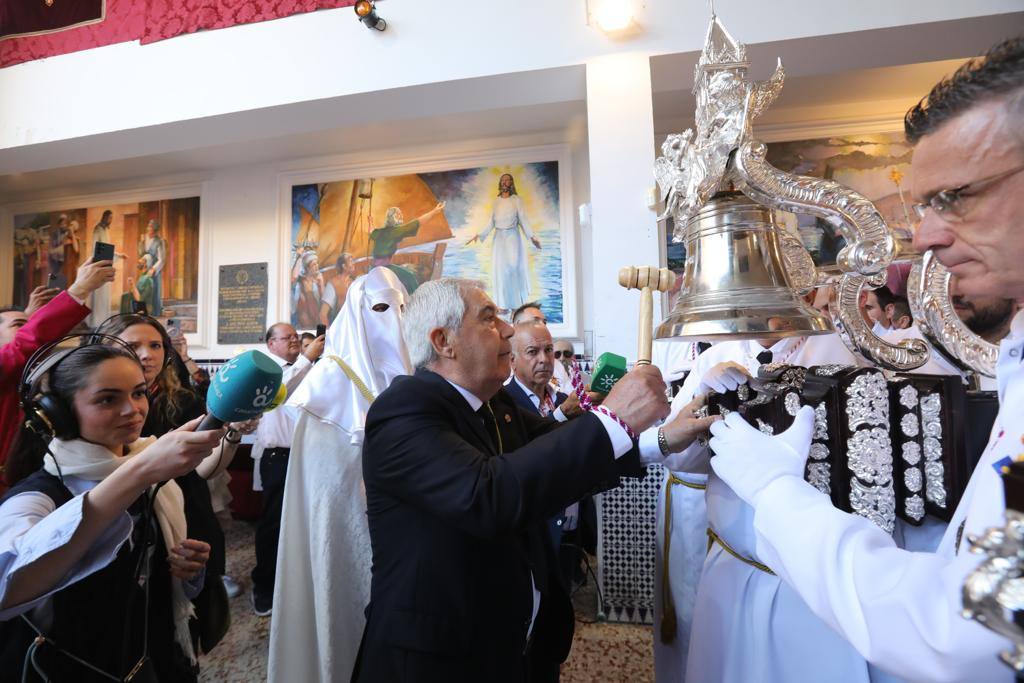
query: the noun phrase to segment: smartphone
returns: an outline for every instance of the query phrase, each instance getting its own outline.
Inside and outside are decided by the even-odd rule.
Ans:
[[[148,311],[146,303],[143,301],[131,300],[131,312],[134,314],[144,315],[148,315]]]
[[[315,337],[319,337],[324,336],[326,332],[326,325],[320,324],[316,327]]]
[[[50,272],[48,276],[48,283],[50,286],[54,286],[58,276],[54,273]]]
[[[168,335],[172,340],[177,338],[181,336],[181,330],[179,322],[175,319],[169,319],[166,324],[166,327]]]
[[[113,261],[115,254],[114,245],[110,243],[100,242],[99,241],[94,244],[93,262],[104,261]]]

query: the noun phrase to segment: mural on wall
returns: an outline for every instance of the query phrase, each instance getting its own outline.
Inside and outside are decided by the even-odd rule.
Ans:
[[[162,320],[175,319],[183,332],[196,332],[198,285],[199,222],[200,197],[190,197],[21,214],[14,216],[14,305],[25,306],[33,289],[39,286],[66,288],[74,279],[79,266],[91,259],[96,241],[115,244],[115,281],[95,292],[88,304],[92,310],[88,323],[94,326],[115,313],[138,311],[143,304],[149,314]]]
[[[290,252],[291,320],[298,329],[310,329],[319,324],[329,325],[339,311],[352,280],[377,265],[391,268],[411,292],[424,282],[446,276],[481,280],[499,307],[509,312],[527,301],[539,301],[550,323],[561,323],[564,318],[558,161],[546,161],[426,173],[293,185]]]
[[[830,179],[858,191],[874,203],[892,230],[900,237],[911,238],[918,222],[909,196],[912,146],[906,142],[902,133],[881,133],[868,135],[844,136],[768,144],[767,158],[770,163],[788,172]],[[836,228],[826,221],[809,216],[782,213],[780,217],[789,229],[797,232],[817,264],[833,264],[838,253],[846,243]]]
[[[831,179],[859,192],[874,202],[892,230],[902,237],[911,238],[918,222],[909,195],[912,146],[906,142],[902,133],[880,133],[867,135],[845,136],[773,143],[768,144],[767,161],[786,172]],[[798,215],[777,211],[777,218],[791,231],[799,235],[817,265],[834,263],[845,242],[838,230],[828,222],[805,214]],[[666,230],[668,266],[681,273],[685,255],[684,245],[671,242],[672,228],[670,224]]]

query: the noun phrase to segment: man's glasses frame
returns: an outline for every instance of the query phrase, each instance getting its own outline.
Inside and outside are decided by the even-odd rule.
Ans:
[[[954,221],[962,219],[966,214],[962,200],[968,197],[976,196],[993,187],[999,182],[1024,170],[1024,164],[1010,169],[972,182],[958,187],[939,191],[930,197],[926,202],[913,204],[913,208],[919,219],[924,219],[926,211],[930,208],[940,217],[948,221]]]

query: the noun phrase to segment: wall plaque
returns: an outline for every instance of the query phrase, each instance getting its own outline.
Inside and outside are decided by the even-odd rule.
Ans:
[[[219,344],[246,344],[263,342],[266,329],[266,317],[268,282],[268,263],[257,263],[220,266],[219,272],[217,340]]]

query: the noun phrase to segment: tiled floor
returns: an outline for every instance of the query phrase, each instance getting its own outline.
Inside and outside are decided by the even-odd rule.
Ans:
[[[202,673],[199,680],[206,682],[257,683],[266,680],[266,662],[270,620],[253,615],[248,596],[249,574],[254,564],[253,539],[253,525],[234,520],[226,530],[228,571],[245,589],[242,595],[232,600],[232,625],[224,640],[208,655],[201,659]],[[642,683],[654,681],[651,627],[618,624],[577,622],[575,639],[569,659],[563,667],[561,679],[564,683],[588,683],[592,681]],[[575,599],[581,618],[593,617],[592,594],[585,589]]]

